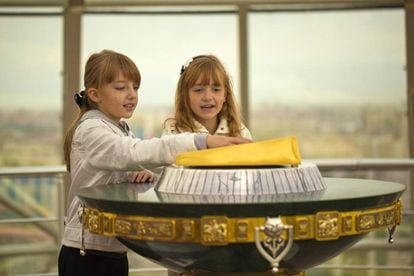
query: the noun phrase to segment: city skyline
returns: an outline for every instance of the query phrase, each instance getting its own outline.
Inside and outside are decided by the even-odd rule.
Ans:
[[[352,104],[358,102],[394,103],[404,100],[406,92],[405,72],[404,15],[402,9],[379,10],[275,13],[253,13],[249,18],[249,81],[250,99],[252,108],[268,102],[281,102],[285,104],[329,104],[333,103]],[[180,66],[190,57],[202,53],[215,54],[223,61],[235,84],[235,94],[239,93],[239,83],[236,17],[232,14],[202,15],[87,15],[83,17],[82,48],[82,67],[90,53],[106,48],[112,49],[128,55],[136,62],[142,73],[143,78],[140,93],[140,106],[172,106]],[[62,17],[56,17],[0,17],[0,30],[2,61],[0,68],[2,79],[0,86],[0,107],[4,109],[29,108],[62,108]]]

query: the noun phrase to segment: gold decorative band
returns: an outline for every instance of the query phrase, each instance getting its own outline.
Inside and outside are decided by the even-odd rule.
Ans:
[[[139,216],[121,215],[105,212],[90,208],[85,208],[83,214],[84,228],[95,234],[109,236],[118,236],[141,240],[198,243],[209,245],[225,245],[231,243],[255,243],[255,228],[264,225],[266,217],[254,217],[232,218],[224,216],[204,216],[200,218],[149,217],[145,216]],[[390,205],[373,209],[348,211],[350,212],[325,211],[309,215],[281,216],[281,220],[285,224],[294,226],[294,240],[301,240],[314,239],[320,241],[337,239],[342,236],[356,235],[387,227],[392,227],[401,223],[402,211],[401,202],[398,201]]]

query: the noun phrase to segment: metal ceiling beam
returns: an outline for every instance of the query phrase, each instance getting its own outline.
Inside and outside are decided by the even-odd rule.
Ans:
[[[155,1],[145,0],[87,0],[83,1],[79,1],[85,3],[81,4],[86,7],[105,7],[112,6],[114,7],[127,6],[195,6],[199,5],[206,6],[245,5],[281,5],[285,6],[292,5],[305,5],[310,6],[315,5],[319,6],[324,5],[361,6],[361,5],[374,7],[385,6],[396,6],[403,7],[405,0],[209,0],[177,0],[173,1],[169,0],[153,0]],[[18,7],[59,7],[64,6],[67,1],[63,0],[41,0],[37,1],[29,0],[0,0],[0,7]]]

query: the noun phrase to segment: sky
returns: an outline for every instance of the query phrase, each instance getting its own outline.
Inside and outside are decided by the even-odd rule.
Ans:
[[[248,17],[249,81],[250,99],[253,108],[271,102],[290,104],[318,104],[374,102],[381,103],[397,103],[405,100],[406,89],[405,70],[405,38],[404,13],[402,9],[384,10],[266,13],[255,13]],[[239,91],[237,16],[230,14],[208,15],[100,15],[84,15],[82,22],[82,66],[90,54],[105,49],[110,49],[126,54],[135,61],[142,74],[142,84],[140,90],[140,104],[147,106],[172,106],[180,68],[190,57],[201,54],[213,54],[220,58],[228,70],[233,80],[236,95]],[[59,17],[0,17],[0,53],[1,57],[0,108],[5,109],[32,108],[62,108],[63,20]]]

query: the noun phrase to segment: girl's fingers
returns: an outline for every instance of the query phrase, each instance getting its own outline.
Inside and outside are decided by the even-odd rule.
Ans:
[[[152,182],[154,179],[154,177],[152,173],[147,171],[141,171],[137,172],[131,173],[129,177],[131,177],[130,180],[130,182],[135,183]]]

